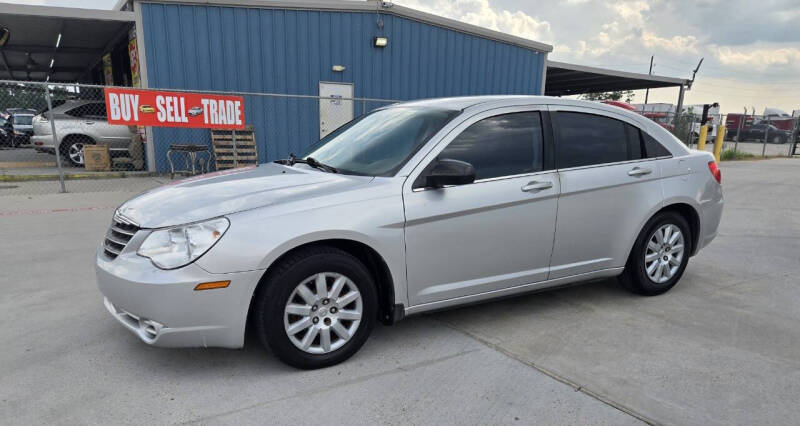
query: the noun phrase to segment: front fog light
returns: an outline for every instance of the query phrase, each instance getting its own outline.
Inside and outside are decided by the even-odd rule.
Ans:
[[[138,255],[149,258],[155,266],[164,269],[175,269],[189,264],[204,254],[219,240],[229,227],[229,221],[225,218],[216,218],[208,221],[153,231],[145,240],[137,251]]]

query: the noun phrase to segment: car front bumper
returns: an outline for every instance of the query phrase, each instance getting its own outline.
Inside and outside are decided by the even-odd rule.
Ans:
[[[175,270],[161,270],[152,265],[150,260],[132,253],[123,253],[113,260],[105,255],[101,246],[96,254],[96,271],[98,286],[105,298],[104,303],[109,312],[122,324],[147,344],[164,347],[217,347],[238,348],[243,346],[246,320],[253,289],[264,272],[260,270],[225,274],[211,274],[194,263]],[[230,280],[230,284],[225,288],[197,291],[193,289],[200,283]]]

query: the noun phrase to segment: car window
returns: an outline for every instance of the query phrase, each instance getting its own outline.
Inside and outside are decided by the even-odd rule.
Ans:
[[[395,107],[375,111],[360,117],[342,126],[309,148],[300,158],[312,157],[318,161],[338,169],[344,173],[377,176],[390,176],[397,172],[426,142],[461,111],[456,110],[415,107]]]
[[[468,162],[475,168],[476,180],[528,173],[542,170],[543,158],[543,139],[540,112],[521,112],[490,117],[474,123],[460,134],[438,155],[438,159],[453,159]]]
[[[31,125],[32,123],[33,116],[31,115],[14,115],[13,118],[13,123],[16,125]]]
[[[106,112],[106,108],[104,103],[94,103],[87,105],[89,108],[88,112],[85,115],[86,117],[98,119],[106,119],[107,115]]]
[[[68,115],[76,117],[83,117],[87,115],[90,111],[91,107],[90,108],[90,104],[84,104],[71,109],[65,112]]]
[[[630,155],[629,156],[630,159],[636,159],[647,158],[643,148],[642,138],[640,129],[632,125],[626,123],[625,126],[628,142]]]
[[[612,118],[588,113],[566,112],[557,112],[558,139],[556,146],[556,159],[558,168],[567,168],[625,161],[629,159],[628,138],[624,122]]]
[[[666,149],[663,145],[654,138],[645,132],[641,130],[642,139],[643,137],[644,153],[644,157],[649,158],[655,158],[660,157],[671,156],[670,151]]]

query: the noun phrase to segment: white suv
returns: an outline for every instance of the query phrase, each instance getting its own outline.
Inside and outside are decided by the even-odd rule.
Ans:
[[[71,100],[53,108],[53,114],[58,144],[58,149],[62,156],[74,166],[79,167],[84,166],[83,145],[88,144],[107,144],[111,151],[127,151],[133,134],[127,126],[109,125],[107,121],[105,103],[101,101],[77,100]],[[33,130],[34,134],[31,138],[31,146],[38,151],[56,153],[48,111],[46,111],[33,119]]]

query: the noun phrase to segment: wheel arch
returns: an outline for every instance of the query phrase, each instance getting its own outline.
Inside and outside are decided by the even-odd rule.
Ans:
[[[700,217],[697,208],[690,204],[682,201],[675,201],[666,204],[649,216],[647,219],[642,225],[637,236],[643,231],[645,226],[655,217],[663,212],[672,211],[676,212],[685,218],[689,224],[692,235],[691,242],[692,245],[690,255],[691,257],[697,252],[698,248],[700,232]],[[631,250],[633,250],[633,245],[631,245]]]
[[[250,316],[253,311],[253,305],[260,288],[267,284],[267,278],[274,269],[280,264],[282,260],[299,250],[315,246],[323,246],[334,247],[352,255],[365,264],[376,284],[379,302],[378,311],[378,319],[385,324],[392,324],[402,318],[404,312],[402,307],[397,307],[395,303],[395,282],[390,269],[385,259],[374,248],[363,242],[347,238],[325,238],[296,245],[284,251],[270,263],[252,293],[248,309],[248,324],[250,324]]]
[[[95,139],[88,135],[81,133],[69,133],[59,137],[59,151],[61,151],[63,144],[74,140],[78,140],[82,139],[85,141],[90,141],[93,145],[97,143]]]
[[[87,140],[85,139],[87,139],[94,143],[96,143],[95,139],[90,136],[86,134],[80,133],[68,133],[60,138],[62,142],[70,140],[81,139]]]
[[[700,231],[700,218],[699,213],[695,207],[689,204],[681,202],[678,202],[666,205],[660,210],[656,214],[666,211],[674,211],[682,215],[686,219],[689,224],[692,235],[692,249],[690,254],[692,256],[697,253],[699,243]]]

